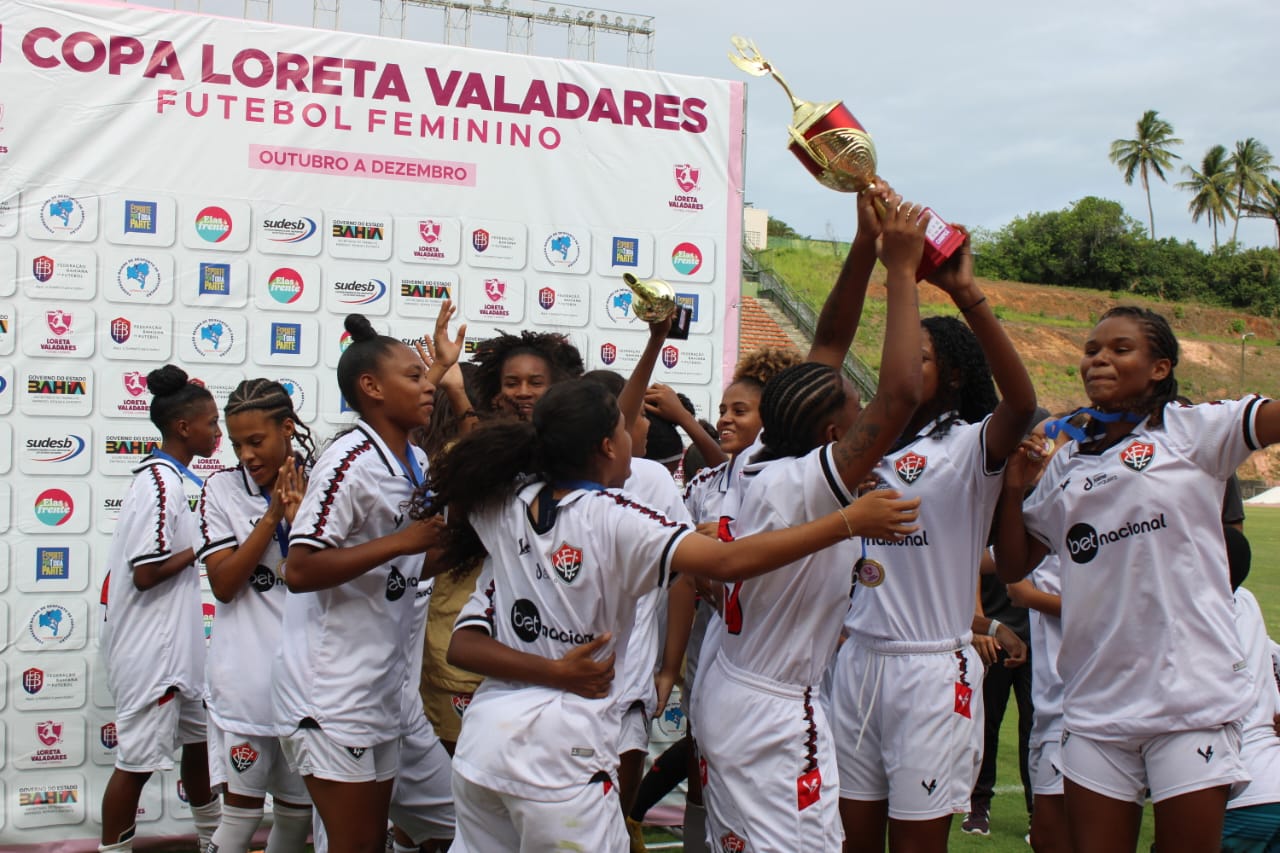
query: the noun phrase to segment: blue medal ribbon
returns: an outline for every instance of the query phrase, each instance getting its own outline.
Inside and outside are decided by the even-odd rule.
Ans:
[[[605,491],[605,487],[597,482],[586,480],[565,480],[561,481],[557,481],[553,484],[555,489],[571,491],[580,489],[588,491],[598,492]]]
[[[193,473],[188,467],[169,454],[157,448],[150,452],[152,456],[168,462],[178,469],[181,474],[199,487],[203,487],[204,482],[202,478]]]
[[[287,557],[289,546],[288,532],[286,527],[286,523],[283,519],[277,523],[274,535],[280,550],[282,558]],[[271,502],[270,496],[259,492],[269,510]]]
[[[423,475],[420,467],[413,452],[412,445],[406,443],[405,454],[407,462],[396,459],[405,474],[410,480],[416,488],[423,482]]]
[[[1045,437],[1051,440],[1057,437],[1060,433],[1064,433],[1079,443],[1084,444],[1089,438],[1083,429],[1070,423],[1070,420],[1080,414],[1087,414],[1095,421],[1107,424],[1119,422],[1138,423],[1145,419],[1148,415],[1132,412],[1104,412],[1087,406],[1061,418],[1050,422],[1045,425]]]

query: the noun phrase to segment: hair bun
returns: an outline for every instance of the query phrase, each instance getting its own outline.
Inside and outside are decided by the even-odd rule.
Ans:
[[[351,336],[353,341],[357,343],[372,340],[379,335],[366,316],[354,313],[347,316],[344,321],[344,327]]]
[[[151,371],[147,377],[147,390],[155,397],[167,396],[181,391],[189,382],[188,373],[175,365],[167,364],[159,368]]]

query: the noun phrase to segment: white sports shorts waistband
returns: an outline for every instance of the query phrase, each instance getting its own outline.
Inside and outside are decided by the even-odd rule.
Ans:
[[[971,643],[973,633],[967,632],[959,637],[933,641],[915,641],[879,638],[864,634],[855,630],[849,634],[848,640],[879,654],[890,655],[941,654],[950,654],[963,649]]]
[[[719,667],[727,678],[755,689],[788,699],[803,699],[810,686],[776,681],[738,667],[726,660],[726,656],[722,653],[715,656],[711,667]]]

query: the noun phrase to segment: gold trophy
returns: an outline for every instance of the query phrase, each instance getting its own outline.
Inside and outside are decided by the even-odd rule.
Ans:
[[[781,85],[790,99],[793,110],[793,124],[788,128],[791,140],[788,147],[815,178],[825,186],[843,192],[860,192],[875,185],[877,161],[874,145],[868,133],[840,100],[818,104],[797,99],[782,76],[760,53],[751,40],[734,35],[730,40],[738,53],[729,53],[729,59],[740,69],[754,76],[770,75]],[[917,272],[917,280],[922,280],[938,268],[963,245],[965,238],[962,232],[949,224],[930,209],[925,208],[930,217],[926,232],[923,257]]]
[[[788,147],[823,186],[843,192],[859,192],[874,185],[877,165],[875,147],[869,135],[841,100],[818,104],[798,99],[782,76],[760,53],[751,40],[734,35],[731,40],[738,53],[729,53],[729,59],[740,69],[754,76],[770,75],[780,84],[790,99],[793,110],[793,123],[788,129],[792,140]]]
[[[632,309],[635,316],[647,323],[659,323],[676,313],[677,307],[674,288],[668,282],[658,279],[640,280],[630,273],[623,273],[623,280],[634,295]]]

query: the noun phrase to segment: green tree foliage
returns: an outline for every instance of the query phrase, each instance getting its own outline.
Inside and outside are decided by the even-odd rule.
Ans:
[[[1183,166],[1183,172],[1189,179],[1178,183],[1176,187],[1193,192],[1193,197],[1187,206],[1194,223],[1198,223],[1203,216],[1209,216],[1212,229],[1214,251],[1218,248],[1218,225],[1225,222],[1228,217],[1235,217],[1236,213],[1232,198],[1233,175],[1227,150],[1224,145],[1215,145],[1206,152],[1199,171],[1189,165]]]
[[[1236,147],[1230,158],[1232,187],[1236,192],[1236,208],[1239,212],[1247,202],[1253,203],[1264,190],[1268,182],[1270,173],[1277,170],[1273,157],[1266,145],[1252,137],[1236,142]],[[1232,233],[1232,240],[1236,241],[1239,219],[1238,214]]]
[[[1253,201],[1246,202],[1242,207],[1241,215],[1251,218],[1270,219],[1277,229],[1277,248],[1280,248],[1280,181],[1272,177],[1262,186],[1261,190]]]
[[[1116,139],[1111,144],[1108,158],[1121,169],[1126,184],[1131,185],[1136,175],[1140,177],[1147,200],[1151,239],[1155,238],[1153,213],[1150,194],[1149,173],[1153,173],[1162,181],[1166,181],[1165,170],[1172,168],[1172,161],[1181,158],[1172,152],[1171,147],[1182,143],[1181,139],[1173,136],[1173,126],[1166,120],[1159,118],[1156,110],[1147,110],[1136,124],[1136,136],[1132,139]]]
[[[991,278],[1136,293],[1170,299],[1192,299],[1270,314],[1280,313],[1280,253],[1271,248],[1236,251],[1233,243],[1207,254],[1190,241],[1150,240],[1140,222],[1125,214],[1119,202],[1088,196],[1059,211],[1032,213],[1014,220],[1000,230],[975,234],[977,274]]]
[[[772,237],[787,238],[800,238],[804,237],[782,220],[770,216],[768,219],[767,232],[768,236]]]

